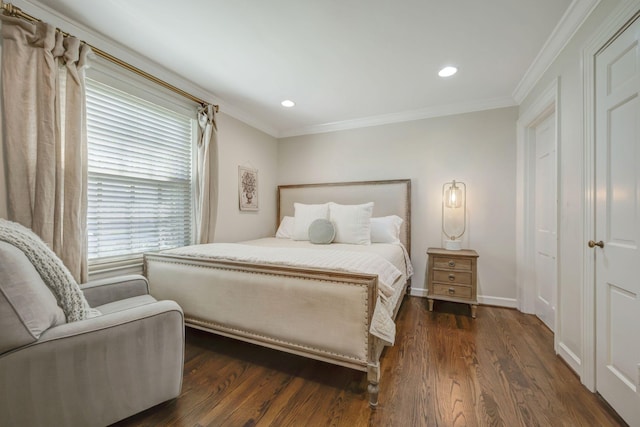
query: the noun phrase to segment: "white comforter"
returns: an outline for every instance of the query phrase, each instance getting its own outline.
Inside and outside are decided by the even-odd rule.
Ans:
[[[263,264],[269,264],[328,269],[332,270],[373,274],[378,275],[378,299],[369,332],[382,340],[388,345],[393,345],[395,338],[395,324],[392,317],[393,309],[398,297],[395,284],[402,279],[406,280],[411,274],[411,267],[409,262],[405,272],[401,271],[389,261],[375,253],[344,250],[344,248],[334,249],[329,246],[324,246],[320,249],[295,247],[277,247],[256,245],[253,241],[246,244],[223,243],[196,245],[164,251],[170,254]]]

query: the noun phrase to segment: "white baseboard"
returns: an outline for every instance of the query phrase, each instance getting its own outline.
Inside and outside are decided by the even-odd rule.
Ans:
[[[573,352],[563,343],[559,341],[558,346],[557,353],[570,367],[579,377],[581,373],[581,359]]]
[[[424,288],[418,288],[412,287],[411,290],[410,295],[413,296],[426,297],[427,295],[428,290]]]
[[[478,296],[478,304],[490,305],[509,308],[518,308],[517,300],[515,299],[498,297],[482,296]],[[411,296],[427,297],[429,291],[425,288],[417,288],[411,287]]]
[[[516,299],[512,298],[508,298],[487,296],[479,295],[478,300],[479,304],[496,306],[510,308],[518,308],[518,303]]]

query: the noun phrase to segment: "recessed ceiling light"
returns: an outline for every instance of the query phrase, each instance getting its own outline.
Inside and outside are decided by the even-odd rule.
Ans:
[[[284,107],[290,108],[295,106],[295,102],[294,102],[290,100],[285,100],[281,102],[281,105]]]
[[[439,71],[438,75],[441,77],[449,77],[453,75],[457,72],[457,68],[452,66],[446,66]]]

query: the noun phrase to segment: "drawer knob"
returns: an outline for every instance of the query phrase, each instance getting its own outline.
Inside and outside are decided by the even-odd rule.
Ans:
[[[448,291],[449,294],[455,294],[455,289],[453,288],[449,288]]]
[[[453,260],[451,260],[448,262],[448,266],[451,267],[455,267],[456,264],[455,263]]]
[[[449,273],[448,278],[450,281],[454,281],[455,280],[455,276],[454,274],[450,274]]]

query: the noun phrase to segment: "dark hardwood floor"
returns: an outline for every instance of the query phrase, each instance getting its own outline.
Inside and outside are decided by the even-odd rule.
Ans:
[[[122,426],[492,426],[614,426],[626,425],[600,398],[583,387],[575,373],[553,353],[553,334],[535,317],[509,309],[480,306],[475,320],[467,316],[469,306],[437,302],[434,312],[428,312],[426,298],[406,297],[398,316],[396,345],[385,350],[381,361],[380,406],[375,410],[369,410],[365,373],[299,357],[187,328],[183,390],[179,398],[157,406],[116,424]]]

